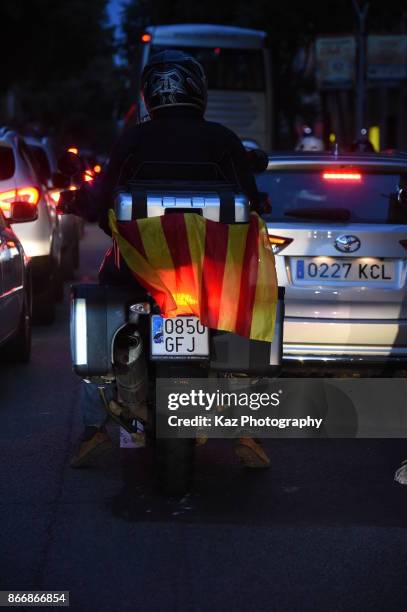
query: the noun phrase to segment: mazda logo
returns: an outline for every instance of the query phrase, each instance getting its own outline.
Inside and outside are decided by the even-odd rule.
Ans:
[[[337,237],[335,241],[334,245],[336,249],[342,252],[349,253],[357,251],[361,247],[361,242],[359,238],[355,236],[351,235],[342,235]]]

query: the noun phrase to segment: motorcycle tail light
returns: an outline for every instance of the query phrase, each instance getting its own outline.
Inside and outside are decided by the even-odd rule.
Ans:
[[[10,212],[11,206],[14,202],[24,202],[29,203],[33,205],[37,205],[40,197],[40,190],[36,187],[29,186],[3,192],[0,192],[0,207],[7,218]]]
[[[278,254],[280,252],[290,244],[293,240],[293,239],[285,237],[276,236],[269,234],[268,236],[271,247],[274,254]]]

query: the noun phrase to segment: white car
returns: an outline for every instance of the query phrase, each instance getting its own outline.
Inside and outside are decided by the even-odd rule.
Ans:
[[[39,175],[35,159],[21,136],[8,128],[0,128],[0,146],[8,147],[12,151],[13,165],[12,172],[8,177],[0,181],[0,206],[6,218],[10,216],[10,206],[15,199],[26,201],[36,205],[38,212],[37,220],[22,224],[13,225],[13,229],[23,246],[25,254],[30,260],[33,288],[33,313],[36,320],[43,323],[51,323],[54,318],[55,296],[60,281],[61,235],[58,216],[55,211],[55,207]]]
[[[393,360],[407,360],[407,201],[399,196],[407,183],[407,155],[394,153],[380,154],[277,153],[270,156],[268,170],[257,178],[259,189],[268,194],[272,210],[265,218],[276,255],[278,280],[286,288],[284,338],[284,360],[384,363]]]
[[[59,215],[59,225],[61,236],[61,270],[62,278],[68,279],[72,279],[74,275],[74,271],[79,268],[80,254],[80,241],[83,231],[83,225],[82,221],[79,217],[72,215]],[[53,199],[55,204],[58,202],[59,192],[55,187],[54,182],[54,175],[58,172],[56,155],[50,139],[46,137],[39,138],[31,137],[25,137],[25,140],[32,154],[36,158],[43,181],[50,191],[50,197]]]

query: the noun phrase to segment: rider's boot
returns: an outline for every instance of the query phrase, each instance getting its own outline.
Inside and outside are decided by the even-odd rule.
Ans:
[[[70,465],[73,468],[85,467],[91,463],[95,458],[112,448],[112,442],[106,431],[104,426],[100,427],[86,426],[80,441],[79,448],[71,460]]]
[[[270,461],[259,439],[251,438],[239,438],[235,447],[235,453],[246,467],[253,468],[266,468],[270,466]]]

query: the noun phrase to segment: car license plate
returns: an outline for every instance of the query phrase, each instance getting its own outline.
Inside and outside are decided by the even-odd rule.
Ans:
[[[158,358],[162,357],[169,358],[194,358],[207,357],[209,354],[209,339],[208,328],[202,325],[197,317],[189,316],[181,316],[173,318],[164,318],[158,315],[151,316],[151,354],[153,358]]]
[[[307,257],[305,258],[293,258],[293,262],[294,282],[297,284],[314,282],[317,281],[321,283],[348,282],[361,284],[372,283],[378,283],[382,284],[395,282],[395,262],[388,260],[382,260],[371,258],[342,258],[320,257]]]

